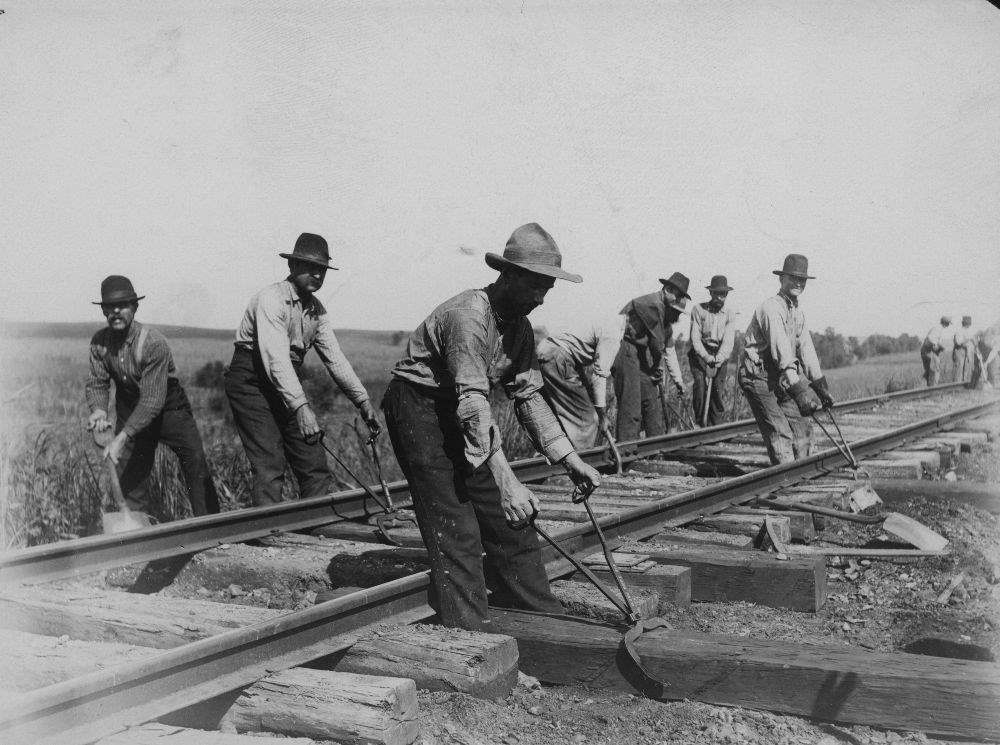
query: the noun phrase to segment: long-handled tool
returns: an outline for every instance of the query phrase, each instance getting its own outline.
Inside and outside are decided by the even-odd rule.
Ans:
[[[824,409],[836,429],[840,439],[838,441],[823,424],[816,415],[815,412],[811,414],[813,420],[832,442],[841,454],[848,462],[852,471],[854,478],[857,479],[859,474],[863,474],[870,480],[870,474],[861,468],[839,426],[832,412],[828,407]]]
[[[710,365],[705,367],[706,383],[706,390],[704,398],[702,415],[701,420],[701,427],[706,427],[708,422],[709,410],[714,380],[718,368]]]
[[[108,458],[104,458],[109,479],[114,503],[119,508],[117,512],[109,513],[102,511],[102,527],[105,534],[117,533],[149,527],[151,523],[149,516],[142,512],[133,512],[126,503],[119,480],[115,464]],[[92,431],[95,445],[103,451],[110,444],[114,437],[114,432],[110,429],[100,431],[95,427]]]
[[[664,419],[665,429],[669,431],[670,414],[683,428],[690,429],[694,429],[695,425],[693,419],[683,406],[678,410],[671,405],[667,398],[666,390],[663,383],[657,383],[657,390],[660,400]]]
[[[369,440],[384,497],[381,497],[349,468],[343,460],[326,445],[324,432],[320,430],[318,437],[318,441],[326,452],[353,478],[366,493],[384,512],[374,515],[375,526],[380,535],[390,544],[400,546],[401,544],[390,535],[389,530],[398,527],[403,523],[411,523],[417,527],[416,518],[399,510],[393,505],[386,482],[382,476],[381,465],[377,453],[374,433]]]
[[[616,474],[620,476],[623,472],[623,463],[620,452],[618,448],[614,437],[611,431],[609,423],[605,423],[602,432],[607,442],[616,466]]]
[[[623,637],[623,645],[641,678],[640,683],[642,690],[652,697],[660,697],[663,691],[669,684],[650,675],[643,667],[634,643],[644,632],[658,628],[672,628],[666,620],[658,617],[643,619],[635,609],[627,592],[607,541],[588,501],[592,488],[576,486],[571,497],[574,503],[583,503],[601,544],[605,559],[618,587],[621,598],[616,597],[591,570],[562,548],[544,529],[537,525],[537,508],[526,520],[508,522],[508,526],[516,530],[522,530],[530,526],[565,559],[586,577],[622,614],[629,627]]]

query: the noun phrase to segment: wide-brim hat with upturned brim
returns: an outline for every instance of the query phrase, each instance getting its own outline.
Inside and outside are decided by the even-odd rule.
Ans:
[[[320,266],[326,269],[339,270],[330,264],[330,256],[327,241],[320,235],[308,233],[302,233],[297,239],[292,253],[278,253],[282,258],[296,260]]]
[[[679,272],[675,272],[666,278],[660,277],[660,285],[666,285],[675,289],[682,297],[686,297],[689,301],[691,297],[688,293],[688,287],[692,281]]]
[[[146,296],[137,296],[131,282],[127,277],[119,275],[110,275],[103,280],[101,284],[101,301],[96,302],[92,301],[92,304],[101,305],[109,305],[133,302],[143,299]]]
[[[785,258],[782,270],[773,270],[772,274],[779,275],[787,275],[803,279],[815,279],[815,277],[808,274],[808,259],[804,255],[796,254],[789,254]]]
[[[734,288],[728,285],[728,281],[726,275],[713,275],[710,285],[704,287],[711,292],[729,292],[734,290]]]
[[[518,228],[513,232],[507,242],[502,256],[491,252],[486,253],[485,258],[487,265],[498,271],[508,266],[516,267],[532,273],[578,283],[582,282],[582,276],[565,271],[561,267],[561,254],[552,236],[536,223],[529,223]]]

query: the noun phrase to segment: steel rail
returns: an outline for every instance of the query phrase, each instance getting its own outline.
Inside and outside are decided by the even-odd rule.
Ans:
[[[379,512],[376,504],[369,510],[370,500],[363,489],[353,489],[328,495],[263,507],[249,508],[171,522],[124,533],[95,536],[0,553],[0,583],[36,583],[68,578],[127,564],[145,562],[193,553],[228,543],[236,543],[279,533],[312,528],[341,520],[362,518]],[[625,463],[656,454],[720,441],[757,430],[755,421],[748,419],[698,430],[672,433],[650,438],[619,443]],[[897,400],[917,399],[961,389],[965,384],[956,383],[850,400],[834,406],[837,411],[847,411]],[[562,469],[539,456],[513,462],[512,466],[521,481],[527,482],[560,473]],[[581,458],[596,466],[607,465],[607,448],[596,447],[580,451]],[[387,485],[398,505],[408,505],[408,486],[404,480]]]
[[[416,622],[433,616],[427,602],[428,572],[422,572],[273,619],[193,643],[148,658],[30,692],[8,702],[8,711],[0,715],[0,735],[5,743],[79,745],[242,687],[273,671],[315,660],[344,649],[371,624],[382,622]],[[665,523],[685,522],[798,481],[845,466],[848,462],[838,450],[830,449],[798,461],[775,466],[720,483],[674,495],[639,508],[600,518],[600,526],[607,536],[641,538],[659,531]],[[858,455],[870,454],[948,426],[955,421],[978,416],[1000,405],[999,399],[926,419],[852,444]],[[594,525],[584,524],[556,532],[554,537],[570,553],[591,553],[599,543]],[[543,551],[549,577],[561,576],[572,569],[551,547]]]

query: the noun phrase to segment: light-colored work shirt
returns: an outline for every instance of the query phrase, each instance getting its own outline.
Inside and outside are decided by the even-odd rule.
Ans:
[[[956,329],[953,339],[954,348],[957,349],[961,347],[969,347],[970,352],[976,336],[976,332],[970,327],[963,327]]]
[[[300,298],[294,285],[287,279],[265,287],[251,298],[236,333],[235,345],[251,351],[259,352],[268,379],[279,393],[289,410],[294,411],[308,402],[295,368],[300,365],[309,349],[314,347],[333,380],[355,406],[359,406],[370,397],[340,347],[335,335],[326,309],[316,297],[310,296],[305,302]]]
[[[744,336],[744,353],[751,361],[763,363],[766,368],[776,367],[779,374],[784,375],[786,382],[793,383],[799,374],[803,374],[811,381],[823,376],[811,336],[806,324],[804,315],[797,300],[780,293],[768,298],[757,307]]]
[[[86,399],[91,412],[98,410],[108,411],[111,379],[115,381],[116,397],[137,403],[122,428],[128,436],[133,438],[147,427],[162,412],[166,399],[169,379],[178,377],[170,349],[164,336],[154,328],[147,327],[141,350],[138,343],[143,326],[134,320],[124,335],[116,333],[111,328],[103,328],[94,335],[90,344],[90,375],[85,386]]]
[[[713,311],[708,302],[693,305],[691,316],[691,328],[690,335],[691,343],[696,355],[706,362],[713,362],[720,364],[727,362],[733,350],[735,339],[735,312],[724,306],[720,311]]]
[[[931,328],[928,332],[923,343],[923,348],[932,350],[936,353],[943,351],[944,346],[943,344],[946,328],[939,324]]]
[[[489,394],[494,386],[501,385],[514,404],[516,416],[540,452],[552,461],[560,461],[572,452],[573,448],[541,394],[543,380],[539,369],[531,323],[523,315],[502,323],[494,313],[490,301],[491,286],[485,289],[467,290],[439,305],[409,337],[405,356],[391,372],[394,377],[424,387],[443,400],[455,403],[464,441],[465,459],[475,469],[501,448],[501,440],[489,403]]]
[[[547,341],[568,353],[576,366],[580,369],[591,365],[591,374],[587,380],[590,393],[595,407],[606,408],[607,380],[611,374],[611,369],[621,343],[626,320],[624,314],[615,316],[594,322],[581,322],[549,337]]]

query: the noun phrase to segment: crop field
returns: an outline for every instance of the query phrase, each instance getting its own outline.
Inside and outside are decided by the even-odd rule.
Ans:
[[[0,390],[3,427],[0,433],[0,550],[98,533],[102,508],[110,504],[110,487],[96,447],[84,427],[88,413],[84,396],[90,336],[100,325],[75,325],[55,333],[0,337],[0,359],[4,360]],[[216,331],[185,334],[185,330],[165,328],[181,379],[191,401],[224,510],[249,505],[250,472],[222,386],[222,373],[232,354],[232,332]],[[364,439],[365,429],[352,408],[329,379],[314,353],[307,360],[304,386],[327,434],[326,441],[359,476],[374,484],[376,477]],[[922,386],[920,359],[914,353],[871,358],[853,366],[826,371],[832,392],[839,400]],[[405,335],[393,332],[345,331],[338,332],[339,341],[377,405],[389,380],[390,370],[404,350]],[[165,506],[156,519],[173,519],[187,515],[182,482],[174,455],[161,447],[149,485],[151,501]],[[495,411],[510,457],[523,457],[533,452],[503,396],[494,399]],[[731,418],[750,416],[742,395],[735,395],[732,365],[725,394]],[[387,480],[402,478],[385,435],[377,441]],[[330,463],[338,489],[357,486],[346,472]],[[672,405],[691,413],[690,400],[680,401],[672,394]],[[285,498],[295,498],[294,480],[287,478]],[[686,369],[685,354],[678,355]]]

